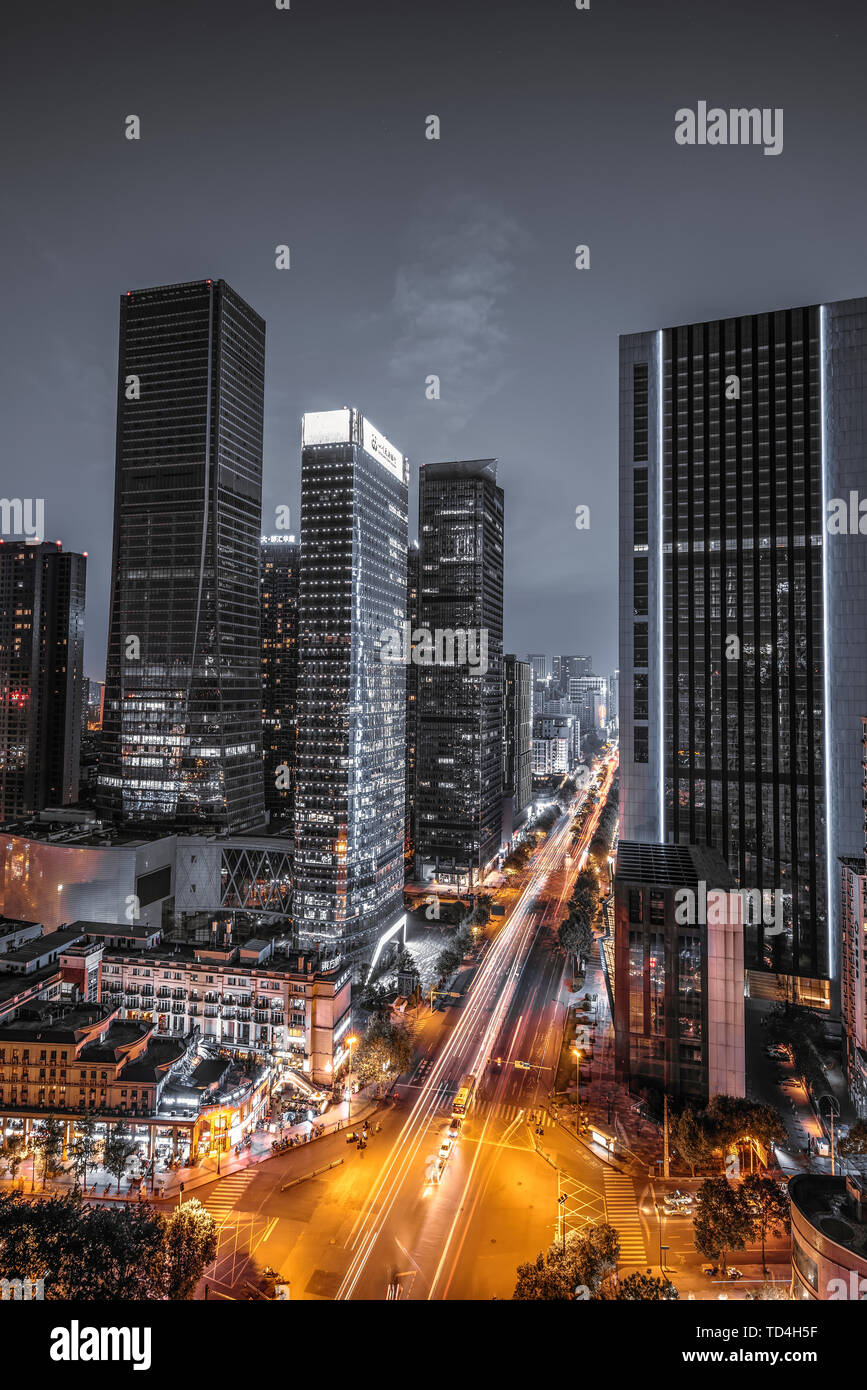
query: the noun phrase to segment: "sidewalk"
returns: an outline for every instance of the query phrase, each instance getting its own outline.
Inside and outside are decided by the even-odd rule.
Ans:
[[[619,1171],[645,1175],[663,1153],[660,1128],[635,1113],[636,1097],[615,1080],[613,1026],[599,952],[598,942],[594,942],[585,970],[584,984],[580,992],[571,994],[565,989],[560,993],[568,1007],[564,1021],[564,1035],[568,1025],[580,1024],[584,1019],[595,1022],[592,1060],[589,1064],[589,1078],[582,1076],[580,1100],[583,1114],[589,1119],[613,1127],[618,1135],[619,1147],[614,1156],[607,1155],[587,1138],[574,1133],[574,1072],[566,1093],[572,1092],[572,1101],[561,1104],[554,1117],[595,1156]],[[596,994],[595,1008],[585,1013],[574,1009],[580,998]],[[570,1127],[564,1119],[571,1109],[573,1122]]]
[[[216,1158],[209,1158],[197,1166],[172,1170],[157,1170],[152,1191],[150,1180],[145,1180],[145,1198],[139,1198],[139,1179],[122,1178],[119,1193],[117,1179],[98,1167],[89,1173],[85,1197],[92,1201],[174,1201],[180,1194],[181,1183],[186,1197],[190,1192],[272,1158],[294,1152],[291,1148],[272,1154],[271,1145],[275,1138],[297,1137],[304,1148],[318,1142],[308,1138],[313,1122],[305,1121],[273,1134],[268,1130],[255,1132],[252,1147],[236,1154],[233,1148],[221,1156],[219,1176]],[[31,1165],[28,1160],[24,1171],[20,1170],[14,1183],[8,1179],[0,1180],[0,1192],[17,1188],[26,1196],[45,1197],[73,1191],[76,1181],[70,1171],[47,1181],[44,1190],[38,1175],[31,1194]],[[315,1125],[323,1127],[320,1139],[347,1127],[346,1102],[341,1102],[317,1120]],[[376,1113],[387,1100],[359,1096],[354,1098],[350,1124],[353,1129]]]

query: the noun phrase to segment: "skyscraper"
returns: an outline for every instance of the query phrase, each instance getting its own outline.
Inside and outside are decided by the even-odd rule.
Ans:
[[[839,902],[836,856],[859,854],[863,846],[859,747],[867,686],[867,569],[857,515],[857,490],[864,480],[862,441],[867,431],[867,299],[685,325],[620,339],[620,797],[622,838],[675,844],[706,843],[722,852],[739,886],[783,890],[786,929],[745,928],[746,967],[796,978],[795,997],[820,1003],[830,1000],[829,980],[838,972]],[[855,507],[854,525],[839,528],[839,509]]]
[[[298,604],[300,569],[300,546],[293,536],[279,534],[261,538],[260,575],[262,641],[262,708],[265,805],[273,820],[290,823],[294,820],[296,709],[298,665]]]
[[[420,575],[419,624],[434,640],[437,633],[473,632],[486,649],[485,662],[437,661],[419,666],[417,765],[417,875],[472,884],[499,850],[502,825],[503,669],[503,491],[496,484],[496,459],[427,464],[420,469],[419,500]]]
[[[511,801],[511,832],[526,818],[527,809],[532,799],[532,768],[531,764],[532,724],[531,668],[528,662],[520,660],[513,654],[504,655],[504,724],[503,795]]]
[[[343,409],[304,415],[302,439],[301,558],[297,756],[295,924],[301,943],[373,963],[385,939],[404,924],[403,899],[406,711],[404,662],[383,660],[387,634],[403,635],[407,600],[408,464],[404,458],[357,410]]]
[[[100,796],[103,811],[126,824],[242,830],[264,821],[258,553],[260,539],[265,322],[224,282],[208,280],[127,293],[121,300],[114,540]]]
[[[416,756],[418,689],[418,667],[411,661],[406,666],[406,761],[405,784],[405,862],[408,876],[413,872],[416,841],[415,814],[416,784]],[[413,542],[409,545],[407,559],[407,602],[406,619],[409,624],[410,635],[418,628],[418,608],[420,552],[418,542]]]
[[[0,542],[0,822],[37,813],[46,807],[72,803],[78,799],[84,677],[83,669],[86,568],[85,555],[62,551],[60,542]]]
[[[592,675],[592,657],[581,655],[554,655],[553,660],[553,681],[556,688],[563,694],[568,694],[569,686],[569,680],[573,677]]]

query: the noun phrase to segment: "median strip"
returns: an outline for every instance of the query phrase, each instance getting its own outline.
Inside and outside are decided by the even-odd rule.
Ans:
[[[344,1160],[342,1157],[307,1174],[301,1176],[285,1184],[281,1185],[281,1192],[343,1164]]]

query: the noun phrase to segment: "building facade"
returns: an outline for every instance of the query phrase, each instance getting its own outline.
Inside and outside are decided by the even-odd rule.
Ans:
[[[743,952],[743,906],[730,871],[718,853],[699,846],[669,846],[619,841],[614,880],[614,982],[615,1071],[617,1079],[635,1088],[649,1086],[673,1096],[707,1100],[715,1094],[745,1096]]]
[[[296,859],[295,926],[301,943],[372,964],[385,939],[406,924],[403,910],[406,723],[405,662],[384,660],[385,635],[403,631],[407,598],[408,462],[356,409],[305,414],[302,439],[301,554],[296,810],[295,823]]]
[[[428,464],[420,469],[419,498],[420,577],[419,627],[430,634],[466,632],[485,642],[486,660],[477,664],[439,661],[419,667],[417,762],[417,876],[473,887],[500,849],[502,825],[503,672],[503,493],[496,483],[496,459]]]
[[[581,655],[555,655],[552,662],[553,670],[553,681],[556,688],[562,695],[568,695],[570,678],[591,675],[593,671],[592,657]]]
[[[96,820],[94,813],[69,813],[69,820],[60,820],[54,813],[41,820],[10,823],[0,851],[0,911],[9,917],[41,923],[49,932],[80,919],[162,926],[173,905],[177,840],[173,835],[146,838],[120,833]]]
[[[157,945],[151,949],[105,947],[102,965],[102,1000],[119,1011],[119,1017],[152,1025],[159,1036],[185,1036],[198,1029],[203,1041],[242,1056],[258,1056],[280,1062],[316,1082],[326,1084],[343,1059],[350,1023],[350,970],[305,953],[275,955],[268,942],[252,940],[243,945],[226,947]]]
[[[503,795],[511,801],[510,823],[512,831],[525,820],[532,800],[532,715],[531,670],[529,663],[521,660],[511,653],[504,656],[504,731],[503,754]]]
[[[84,644],[86,556],[62,550],[60,542],[0,542],[0,823],[37,813],[47,806],[68,804],[78,799],[84,681]]]
[[[114,531],[111,603],[99,803],[104,813],[127,825],[243,830],[264,823],[259,583],[265,323],[225,282],[208,280],[127,293],[121,300]]]
[[[862,782],[865,812],[865,852],[859,856],[840,857],[841,905],[840,921],[841,935],[840,970],[841,1006],[845,1065],[850,1096],[859,1118],[867,1118],[867,718],[862,718]]]
[[[862,853],[862,788],[857,756],[867,674],[867,636],[858,617],[865,609],[867,574],[856,518],[843,529],[839,516],[862,484],[866,401],[861,385],[867,368],[867,299],[704,322],[623,337],[620,346],[620,695],[621,817],[625,837],[667,843],[705,842],[720,850],[740,885],[785,892],[786,930],[767,934],[760,923],[746,930],[746,957],[752,992],[791,993],[803,1002],[829,1007],[840,961],[838,856]]]
[[[296,769],[296,733],[298,661],[298,608],[300,577],[300,546],[293,536],[274,535],[261,538],[260,571],[262,656],[262,715],[265,807],[272,821],[293,825]]]
[[[416,820],[416,762],[418,695],[418,666],[411,660],[406,667],[406,754],[405,783],[405,862],[406,876],[410,877],[413,873],[417,837]],[[406,618],[410,635],[417,630],[419,618],[418,613],[420,561],[420,550],[418,542],[411,542],[408,547],[407,562],[407,601]]]

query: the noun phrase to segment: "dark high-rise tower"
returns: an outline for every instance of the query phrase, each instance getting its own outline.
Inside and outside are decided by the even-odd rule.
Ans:
[[[416,787],[416,757],[418,690],[418,668],[411,660],[406,667],[406,770],[405,793],[405,855],[408,874],[413,873],[416,842],[415,811]],[[410,636],[418,628],[418,613],[420,550],[417,542],[413,542],[408,548],[407,561],[407,603],[406,620],[409,624]]]
[[[721,852],[740,886],[783,891],[785,930],[749,924],[744,935],[747,968],[797,977],[797,997],[822,1003],[837,969],[839,893],[835,858],[861,850],[863,815],[858,751],[867,690],[867,566],[857,513],[842,532],[834,519],[864,485],[863,440],[867,432],[867,299],[694,324],[621,338],[620,349],[620,794],[622,839],[681,844],[705,842]],[[754,990],[771,983],[753,976]]]
[[[37,813],[47,806],[72,803],[78,799],[82,715],[86,556],[62,551],[59,543],[0,542],[0,821]]]
[[[574,677],[587,676],[593,674],[592,657],[583,655],[554,655],[553,660],[553,685],[564,695],[568,695],[570,679]]]
[[[504,658],[504,717],[503,794],[511,800],[511,831],[525,819],[532,796],[532,771],[531,760],[532,738],[532,670],[530,664],[508,653]]]
[[[266,808],[275,821],[293,822],[296,767],[296,708],[298,665],[298,605],[300,566],[300,546],[293,536],[277,535],[261,538],[260,577],[262,640],[263,753]]]
[[[258,555],[260,541],[265,324],[224,281],[201,281],[128,293],[121,301],[113,569],[99,800],[105,812],[128,824],[240,830],[263,822],[262,717]]]
[[[356,410],[345,409],[304,415],[303,427],[301,506],[301,558],[297,743],[295,923],[301,942],[374,964],[384,940],[406,923],[403,908],[406,715],[404,661],[383,661],[384,648],[403,635],[407,600],[408,464],[402,455]]]
[[[500,849],[502,822],[503,674],[503,491],[496,484],[496,459],[427,464],[420,469],[419,504],[420,573],[419,624],[435,640],[438,633],[469,631],[483,635],[487,653],[485,662],[436,662],[419,666],[417,765],[417,874],[472,883]]]

